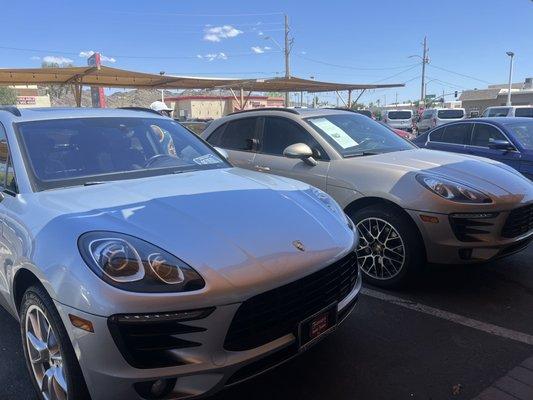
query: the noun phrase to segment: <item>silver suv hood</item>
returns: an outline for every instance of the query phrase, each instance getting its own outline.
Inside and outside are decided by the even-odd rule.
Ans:
[[[513,204],[533,200],[533,183],[510,167],[499,162],[479,157],[425,149],[414,149],[371,156],[349,158],[334,162],[330,174],[331,178],[328,183],[336,186],[349,187],[367,196],[376,193],[386,192],[397,198],[403,207],[412,208],[420,193],[421,185],[414,179],[417,174],[421,173],[438,175],[461,182],[486,193],[500,202],[500,206],[504,203]],[[428,192],[426,188],[422,193]]]

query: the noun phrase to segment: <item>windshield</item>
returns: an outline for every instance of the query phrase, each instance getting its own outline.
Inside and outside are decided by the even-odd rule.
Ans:
[[[416,147],[400,137],[388,128],[375,121],[364,116],[352,113],[345,113],[343,114],[327,115],[319,117],[315,117],[307,118],[306,121],[312,125],[343,157],[348,157],[375,154],[412,149]]]
[[[515,117],[532,117],[533,119],[533,107],[527,108],[516,108],[515,111]]]
[[[524,148],[529,150],[533,150],[533,120],[525,122],[514,122],[505,124],[508,129],[514,134],[514,136],[520,143]]]
[[[509,111],[509,108],[505,107],[501,107],[499,108],[495,108],[487,109],[483,114],[483,116],[488,117],[506,117]]]
[[[456,109],[448,109],[444,110],[438,110],[438,118],[441,119],[459,119],[464,117],[464,110]]]
[[[409,111],[391,111],[387,113],[387,118],[390,119],[394,120],[403,119],[411,119],[412,117],[412,113]]]
[[[225,167],[230,166],[199,139],[176,122],[170,119],[154,118],[107,118],[79,118],[25,122],[17,124],[17,131],[23,147],[25,159],[34,185],[39,190],[83,184],[93,184],[108,180],[116,180],[181,172]]]

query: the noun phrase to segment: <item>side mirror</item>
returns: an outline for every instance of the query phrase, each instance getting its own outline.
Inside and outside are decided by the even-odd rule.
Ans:
[[[515,150],[515,148],[509,141],[505,140],[490,140],[487,146],[491,149],[497,150],[510,151]]]
[[[223,149],[219,147],[214,147],[214,148],[224,159],[229,160],[229,155],[226,150]]]
[[[296,143],[289,146],[283,151],[283,155],[288,158],[295,158],[300,159],[309,165],[315,166],[319,163],[313,158],[313,152],[311,148],[307,144],[301,143]]]

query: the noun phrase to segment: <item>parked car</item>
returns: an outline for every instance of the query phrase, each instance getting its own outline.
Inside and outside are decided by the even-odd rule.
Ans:
[[[418,146],[431,149],[448,151],[485,157],[502,162],[514,168],[528,178],[533,180],[533,119],[525,118],[510,118],[497,117],[493,118],[486,118],[470,119],[457,123],[448,124],[418,137],[414,141]]]
[[[375,117],[371,110],[363,109],[359,109],[355,110],[351,110],[354,112],[359,114],[364,115],[372,119],[375,119]]]
[[[533,106],[529,105],[530,106],[503,106],[489,107],[483,112],[482,117],[533,117]]]
[[[453,109],[426,109],[422,114],[419,121],[417,123],[417,129],[419,133],[424,132],[437,126],[450,122],[461,120],[466,118],[465,108],[455,108]]]
[[[217,120],[201,135],[211,144],[226,149],[232,163],[240,167],[298,179],[315,186],[333,196],[356,224],[360,237],[357,253],[360,267],[369,283],[388,287],[401,285],[429,262],[447,264],[480,262],[507,255],[523,248],[533,239],[533,187],[530,181],[505,164],[475,157],[421,149],[401,138],[379,123],[352,112],[336,110],[279,110],[240,112]]]
[[[412,133],[399,129],[392,128],[380,121],[379,121],[381,124],[389,129],[399,136],[403,138],[408,140],[412,140],[416,138],[416,135]]]
[[[212,121],[201,121],[191,120],[187,120],[185,121],[178,121],[180,124],[189,130],[197,135],[199,135],[208,127],[211,122]]]
[[[329,195],[302,182],[233,168],[219,153],[175,121],[150,112],[112,109],[6,109],[0,111],[0,162],[2,169],[0,260],[0,304],[21,322],[22,343],[30,377],[41,399],[164,399],[201,396],[251,377],[303,351],[333,330],[352,310],[362,284],[354,252],[358,237],[351,221]],[[170,136],[171,142],[163,144],[160,138]]]
[[[382,121],[392,128],[400,129],[405,131],[412,132],[413,128],[413,110],[384,110],[382,113]]]

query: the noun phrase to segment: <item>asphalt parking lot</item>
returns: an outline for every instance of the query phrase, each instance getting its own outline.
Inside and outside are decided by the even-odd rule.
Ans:
[[[533,384],[527,381],[528,371],[533,375],[533,362],[530,369],[516,368],[533,354],[533,244],[526,250],[509,258],[479,266],[433,267],[424,274],[416,286],[405,291],[385,292],[367,288],[355,311],[338,331],[306,353],[282,366],[255,379],[220,393],[213,400],[266,399],[472,399],[485,391],[481,399],[522,399],[533,398]],[[0,399],[35,399],[24,366],[17,323],[3,311],[0,311]],[[524,378],[505,377],[513,369],[526,374]]]

